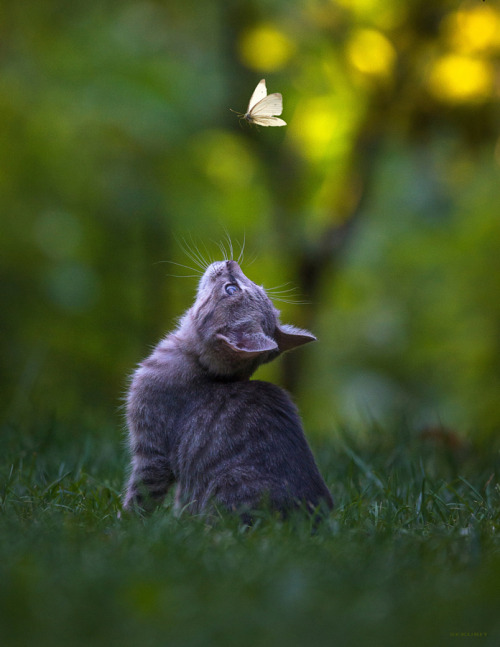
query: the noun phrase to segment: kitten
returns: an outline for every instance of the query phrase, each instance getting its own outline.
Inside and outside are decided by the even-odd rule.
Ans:
[[[273,384],[249,379],[259,365],[270,361],[283,352],[315,340],[311,333],[279,322],[278,314],[263,288],[256,285],[244,275],[236,261],[229,260],[211,263],[200,280],[195,304],[184,314],[176,330],[165,337],[134,373],[128,395],[127,412],[132,468],[124,500],[125,510],[135,506],[148,509],[161,502],[171,485],[177,483],[176,503],[194,513],[209,510],[212,504],[243,515],[265,502],[283,515],[295,507],[306,506],[311,512],[321,507],[327,509],[333,506],[332,498],[320,474],[304,435],[296,408],[285,391]]]

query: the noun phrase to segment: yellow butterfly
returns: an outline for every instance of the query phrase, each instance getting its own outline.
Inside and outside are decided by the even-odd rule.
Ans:
[[[246,113],[240,116],[250,123],[262,126],[282,126],[287,125],[285,121],[275,115],[281,115],[283,108],[283,102],[281,93],[275,93],[268,95],[265,80],[263,78],[258,84],[253,93],[250,99]]]

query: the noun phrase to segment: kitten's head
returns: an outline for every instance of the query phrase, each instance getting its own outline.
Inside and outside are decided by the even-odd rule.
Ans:
[[[272,304],[263,287],[256,285],[245,276],[236,261],[228,260],[213,263],[208,267],[200,281],[196,301],[182,322],[183,330],[187,325],[191,337],[196,337],[195,350],[201,365],[214,375],[243,378],[251,375],[259,365],[271,360],[283,352],[315,340],[311,333],[279,322],[279,313]]]

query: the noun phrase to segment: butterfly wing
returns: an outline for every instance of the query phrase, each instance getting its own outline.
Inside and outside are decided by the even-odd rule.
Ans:
[[[284,126],[288,124],[283,120],[278,117],[272,116],[264,116],[258,117],[252,117],[251,122],[257,125],[264,126]]]
[[[250,99],[247,110],[247,114],[251,112],[253,107],[267,96],[267,90],[266,86],[265,79],[262,79],[257,85]]]
[[[262,98],[249,112],[250,117],[261,116],[270,116],[281,115],[283,108],[283,104],[282,95],[279,93],[274,93]]]

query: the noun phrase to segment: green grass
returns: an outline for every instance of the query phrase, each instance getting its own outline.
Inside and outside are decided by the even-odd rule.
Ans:
[[[173,515],[169,503],[149,518],[116,518],[126,458],[118,432],[90,433],[45,422],[28,427],[3,426],[0,484],[0,644],[4,646],[142,646],[272,646],[395,645],[500,644],[500,495],[498,451],[471,447],[448,448],[433,439],[422,440],[405,431],[389,434],[375,428],[370,443],[358,443],[349,437],[315,448],[322,470],[337,502],[335,511],[314,533],[304,516],[282,522],[265,513],[250,530],[231,518],[204,519]]]

